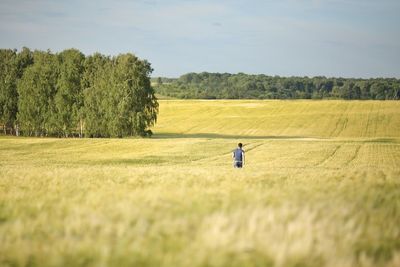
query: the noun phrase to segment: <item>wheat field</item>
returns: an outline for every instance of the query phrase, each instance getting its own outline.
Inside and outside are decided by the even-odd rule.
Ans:
[[[130,138],[122,139],[68,139],[0,137],[0,266],[241,266],[297,266],[400,266],[400,101],[224,101],[162,100],[160,104],[160,114],[151,139]],[[246,163],[243,169],[232,168],[231,153],[238,142],[243,142],[246,153]]]

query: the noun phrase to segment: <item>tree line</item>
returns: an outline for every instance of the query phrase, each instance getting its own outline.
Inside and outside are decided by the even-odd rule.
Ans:
[[[96,53],[92,55],[86,56],[77,49],[68,49],[56,54],[49,51],[31,50],[25,47],[19,51],[12,49],[0,49],[0,123],[3,127],[4,134],[32,136],[83,137],[105,137],[148,136],[153,133],[148,128],[156,122],[158,110],[158,102],[150,82],[151,64],[145,60],[141,60],[131,53],[121,54],[113,57]]]
[[[152,79],[155,89],[158,94],[176,98],[201,99],[365,99],[388,100],[396,100],[400,99],[400,80],[393,78],[359,79],[349,78],[305,77],[285,77],[261,75],[250,75],[242,73],[235,74],[223,73],[213,73],[204,72],[200,73],[190,73],[183,75],[176,79],[158,77]]]

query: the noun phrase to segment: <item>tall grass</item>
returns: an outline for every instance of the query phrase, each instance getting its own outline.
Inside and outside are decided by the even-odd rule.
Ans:
[[[0,266],[400,266],[400,155],[399,106],[398,102],[291,101],[162,101],[159,123],[155,129],[156,135],[151,139],[48,139],[0,137]],[[239,140],[245,144],[247,161],[244,169],[232,169],[230,152]],[[237,116],[228,121],[227,116]]]

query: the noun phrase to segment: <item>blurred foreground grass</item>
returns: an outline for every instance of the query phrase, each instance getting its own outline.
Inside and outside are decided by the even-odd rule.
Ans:
[[[294,101],[163,101],[161,105],[160,121],[153,139],[74,139],[0,138],[0,266],[400,266],[400,135],[398,122],[400,110],[398,102]],[[247,163],[244,169],[232,169],[230,152],[239,140],[245,144]],[[241,127],[234,127],[222,117],[233,114]]]

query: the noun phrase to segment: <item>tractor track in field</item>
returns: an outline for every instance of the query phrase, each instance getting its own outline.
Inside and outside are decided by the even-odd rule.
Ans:
[[[348,122],[348,116],[349,108],[347,105],[344,110],[341,113],[335,125],[335,127],[329,136],[332,137],[339,137],[340,135],[347,126]]]
[[[367,115],[367,122],[363,132],[363,134],[366,138],[368,136],[368,132],[370,128],[371,120],[371,116],[373,112],[374,108],[374,105],[371,105],[370,109]]]
[[[363,145],[358,145],[355,150],[354,154],[351,158],[345,165],[348,166],[358,157],[359,153],[360,150]]]
[[[263,145],[265,145],[265,143],[257,143],[253,146],[245,149],[245,152],[248,152],[253,150]]]
[[[336,146],[334,150],[326,157],[314,166],[318,167],[322,166],[324,164],[334,157],[339,149],[343,146],[343,142],[342,144]]]
[[[213,155],[209,157],[200,158],[200,159],[191,160],[192,163],[204,161],[205,160],[210,161],[223,157],[229,157],[230,154],[231,156],[232,151],[228,151],[230,152],[225,152],[217,155]],[[265,143],[256,143],[251,147],[244,149],[246,153],[255,149],[261,146],[265,145]]]

